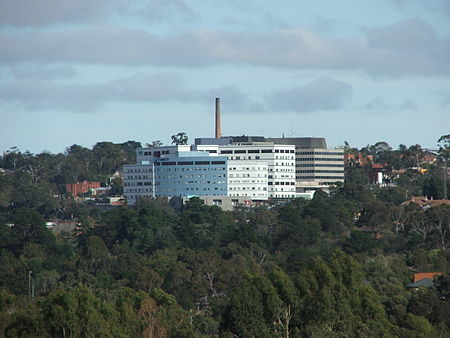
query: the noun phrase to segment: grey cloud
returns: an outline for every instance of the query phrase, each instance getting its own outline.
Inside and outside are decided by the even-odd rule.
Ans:
[[[404,99],[401,103],[397,104],[389,103],[382,97],[376,97],[370,101],[363,106],[361,108],[371,113],[376,114],[382,114],[388,111],[396,111],[400,110],[415,111],[419,110],[419,106],[415,99],[409,98]]]
[[[279,90],[270,95],[268,102],[269,108],[285,111],[290,111],[302,113],[306,113],[327,110],[336,110],[344,107],[347,101],[351,98],[352,88],[349,84],[329,77],[320,78],[296,88]]]
[[[447,59],[450,54],[450,39],[438,39],[430,26],[420,19],[411,19],[393,25],[367,30],[362,38],[335,38],[322,36],[310,30],[302,28],[280,30],[269,33],[256,33],[252,31],[230,32],[206,30],[198,30],[178,35],[160,36],[143,31],[119,28],[99,28],[19,33],[6,32],[0,33],[0,46],[9,46],[0,55],[0,61],[10,63],[29,61],[36,62],[74,62],[112,64],[149,64],[162,66],[199,67],[215,64],[243,64],[290,68],[317,69],[361,70],[373,76],[438,75],[450,76],[450,64]]]
[[[105,83],[84,85],[76,84],[64,84],[51,81],[32,81],[28,79],[0,86],[0,102],[17,105],[31,111],[41,109],[70,111],[78,113],[92,113],[110,103],[119,102],[165,102],[170,101],[187,102],[201,102],[206,103],[205,98],[213,98],[220,95],[227,103],[227,112],[244,112],[249,109],[253,103],[247,99],[236,87],[224,87],[208,90],[196,90],[187,87],[181,76],[171,73],[160,73],[149,75],[140,73],[129,77],[116,79]]]
[[[23,26],[41,26],[56,23],[67,23],[90,22],[97,20],[105,14],[112,4],[113,0],[78,0],[74,1],[70,0],[61,0],[57,1],[51,0],[41,0],[37,1],[33,0],[0,0],[0,24],[4,25]]]
[[[412,110],[417,111],[419,108],[419,106],[417,102],[413,99],[407,98],[409,99],[406,99],[400,104],[399,109],[406,110]]]
[[[54,110],[58,109],[77,112],[91,112],[103,107],[110,102],[153,102],[173,100],[194,100],[195,96],[185,87],[181,78],[174,74],[160,73],[151,76],[138,74],[126,78],[113,80],[106,83],[85,85],[73,84],[61,84],[49,81],[20,81],[0,87],[0,100],[5,102],[18,104],[29,110],[46,109]]]
[[[374,29],[366,30],[366,35],[368,46],[377,49],[416,51],[420,51],[424,48],[433,48],[438,42],[435,32],[431,26],[419,18],[412,18],[387,26]]]
[[[129,12],[134,15],[142,18],[148,22],[171,22],[177,20],[188,20],[192,19],[196,17],[196,15],[192,8],[187,5],[185,1],[181,0],[153,0],[151,1],[145,2],[141,5],[131,10],[127,10],[128,6],[128,2],[124,7],[124,10]]]
[[[77,24],[106,22],[117,17],[139,17],[148,22],[154,22],[171,21],[172,19],[189,18],[194,16],[193,10],[188,6],[184,0],[135,0],[131,1],[123,0],[13,0],[0,0],[0,25],[7,25],[23,27],[31,27],[46,26],[61,23]]]
[[[75,68],[71,67],[53,67],[38,65],[40,66],[32,65],[14,65],[10,67],[10,72],[15,78],[20,80],[25,79],[48,80],[53,79],[57,79],[70,78],[76,76],[78,73]]]
[[[389,109],[389,105],[386,102],[382,97],[376,97],[365,105],[364,108],[365,109],[370,111],[374,111],[377,113],[381,113]]]
[[[251,114],[264,113],[266,112],[266,108],[263,104],[252,99],[248,94],[243,92],[237,88],[233,86],[224,86],[207,91],[206,93],[202,91],[197,93],[198,99],[205,98],[209,98],[220,97],[222,102],[222,110],[224,114]]]
[[[444,108],[448,108],[450,105],[450,91],[442,89],[443,90],[440,90],[435,93],[439,100],[442,107]]]

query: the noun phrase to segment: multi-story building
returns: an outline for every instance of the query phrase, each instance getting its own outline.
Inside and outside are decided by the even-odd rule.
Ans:
[[[249,200],[266,200],[268,196],[268,168],[266,163],[259,161],[234,161],[220,155],[217,146],[212,146],[201,150],[194,147],[182,145],[183,146],[175,146],[148,148],[141,148],[137,150],[137,164],[124,166],[124,194],[129,204],[135,204],[137,198],[163,196],[169,197],[218,196],[230,196],[245,197]]]
[[[143,148],[137,149],[137,164],[124,166],[124,194],[130,204],[134,204],[138,197],[154,197],[158,196],[177,197],[226,196],[244,198],[254,201],[263,201],[269,198],[290,199],[307,190],[320,188],[344,180],[343,150],[327,149],[324,138],[270,138],[241,136],[243,137],[201,138],[195,140],[195,145],[184,145]]]
[[[269,138],[266,140],[278,144],[286,144],[295,145],[295,164],[296,186],[296,191],[300,193],[306,190],[321,188],[340,182],[344,182],[344,153],[342,149],[328,149],[324,138]]]
[[[256,161],[256,163],[267,166],[267,186],[269,198],[295,198],[295,146],[291,145],[278,145],[268,142],[260,142],[244,137],[246,138],[233,138],[233,143],[219,146],[219,154],[222,156],[227,156],[228,160],[237,162]]]
[[[142,197],[148,197],[165,196],[170,197],[177,196],[181,197],[198,196],[221,196],[227,194],[227,158],[213,155],[203,151],[191,151],[189,146],[170,146],[168,147],[142,148],[137,149],[137,164],[124,166],[124,194],[129,204],[134,204],[137,198]]]

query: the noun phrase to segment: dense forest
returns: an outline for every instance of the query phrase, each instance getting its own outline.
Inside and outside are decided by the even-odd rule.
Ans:
[[[204,205],[195,197],[179,209],[174,209],[166,199],[141,199],[136,207],[122,206],[108,210],[75,201],[65,190],[65,184],[85,180],[95,180],[115,186],[115,192],[120,192],[121,181],[107,181],[124,163],[133,163],[139,142],[131,141],[121,144],[101,142],[89,149],[76,145],[69,147],[64,154],[31,154],[12,147],[0,157],[0,311],[0,336],[11,337],[450,337],[450,205],[446,204],[424,207],[414,203],[403,203],[413,196],[425,195],[436,200],[445,197],[443,165],[450,157],[450,134],[439,139],[440,151],[435,161],[425,162],[425,150],[418,145],[401,145],[394,151],[385,141],[359,149],[345,145],[345,152],[373,156],[373,163],[382,163],[391,184],[384,186],[372,184],[373,167],[352,165],[346,168],[346,182],[335,187],[328,193],[318,190],[312,200],[300,199],[251,208],[241,206],[230,212]],[[406,287],[415,272],[443,272],[434,279],[434,286],[410,289]],[[71,219],[80,223],[76,230],[56,235],[44,225],[52,219]]]

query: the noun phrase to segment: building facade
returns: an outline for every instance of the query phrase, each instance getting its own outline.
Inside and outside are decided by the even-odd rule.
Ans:
[[[243,137],[224,137],[216,139],[196,139],[194,145],[184,145],[141,148],[137,149],[137,164],[124,166],[124,194],[129,204],[134,204],[139,197],[155,197],[159,196],[189,198],[195,196],[201,197],[216,196],[238,197],[237,200],[262,201],[269,199],[290,199],[311,189],[323,188],[335,183],[344,181],[344,155],[342,150],[327,149],[324,138],[270,138],[241,136]]]
[[[295,165],[296,187],[297,193],[302,193],[312,189],[325,188],[338,182],[344,182],[344,151],[341,149],[328,149],[324,138],[268,138],[267,140],[277,144],[290,144],[295,145]]]

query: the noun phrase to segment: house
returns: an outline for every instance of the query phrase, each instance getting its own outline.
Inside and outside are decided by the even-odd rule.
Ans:
[[[405,285],[409,288],[414,288],[416,289],[420,287],[430,287],[434,285],[434,277],[443,274],[443,272],[428,272],[426,273],[415,273],[413,277],[413,282],[407,285]]]
[[[432,198],[430,199],[426,196],[413,196],[410,200],[403,202],[402,205],[409,205],[412,203],[418,204],[422,209],[425,209],[442,205],[450,205],[450,200],[435,200]]]
[[[84,182],[79,182],[72,184],[66,184],[66,192],[70,193],[75,197],[76,197],[81,194],[87,193],[90,189],[95,189],[100,188],[100,182],[94,182],[82,181]]]

